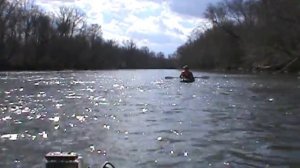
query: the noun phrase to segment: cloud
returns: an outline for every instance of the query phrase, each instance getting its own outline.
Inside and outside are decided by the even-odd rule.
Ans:
[[[180,15],[195,17],[200,18],[198,17],[203,17],[203,13],[204,13],[206,9],[209,4],[213,4],[222,1],[220,0],[165,0],[163,1],[168,3],[171,10],[176,13]],[[143,1],[148,1],[158,3],[158,4],[162,3],[162,0],[145,0]]]
[[[151,50],[164,52],[165,54],[169,54],[175,51],[177,47],[185,42],[193,29],[202,24],[206,24],[206,20],[202,18],[201,14],[206,6],[208,0],[146,0],[68,0],[36,0],[37,4],[50,11],[57,10],[62,5],[81,8],[86,14],[88,22],[101,25],[104,39],[113,39],[121,44],[123,40],[133,40],[139,47],[147,45]]]

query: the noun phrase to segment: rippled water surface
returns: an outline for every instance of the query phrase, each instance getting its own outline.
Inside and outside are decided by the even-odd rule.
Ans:
[[[0,72],[0,168],[7,168],[17,167],[32,168],[44,167],[43,156],[50,151],[73,151],[82,155],[85,163],[92,167],[98,167],[106,160],[112,161],[117,168],[150,167],[172,168],[170,167],[187,168],[213,167],[218,168],[260,167],[293,168],[300,167],[300,79],[295,76],[281,76],[222,74],[195,72],[195,76],[209,76],[208,80],[199,78],[193,83],[180,83],[178,79],[165,79],[164,76],[178,76],[179,70],[122,70],[118,71],[77,71],[55,72]]]

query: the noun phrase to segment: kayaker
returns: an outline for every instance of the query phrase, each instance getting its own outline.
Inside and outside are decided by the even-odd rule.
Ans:
[[[184,65],[186,66],[183,66],[183,70],[180,75],[180,78],[183,80],[194,81],[195,80],[193,74],[189,69],[188,65]]]

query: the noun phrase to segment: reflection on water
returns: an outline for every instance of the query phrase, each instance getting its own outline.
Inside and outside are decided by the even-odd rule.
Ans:
[[[195,72],[195,76],[208,75],[210,79],[198,79],[193,83],[181,83],[176,79],[164,79],[165,76],[178,76],[179,71],[173,70],[130,70],[126,71],[103,71],[29,72],[5,72],[0,74],[0,168],[23,167],[41,167],[43,163],[43,156],[50,151],[74,151],[82,154],[85,161],[92,167],[96,167],[102,164],[105,160],[109,160],[119,167],[292,167],[300,167],[300,115],[299,110],[300,80],[295,76],[231,75]]]

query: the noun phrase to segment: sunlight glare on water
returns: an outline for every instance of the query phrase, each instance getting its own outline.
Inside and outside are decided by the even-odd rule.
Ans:
[[[23,167],[40,167],[44,165],[43,158],[46,153],[52,151],[73,151],[82,155],[85,162],[91,167],[99,167],[107,159],[117,167],[288,167],[300,167],[300,135],[299,92],[300,80],[294,75],[278,76],[226,74],[193,72],[195,76],[209,76],[208,79],[197,78],[194,83],[180,83],[178,79],[164,79],[165,75],[177,77],[180,71],[176,70],[117,70],[115,71],[14,72],[0,72],[0,168],[10,168],[19,165]]]

